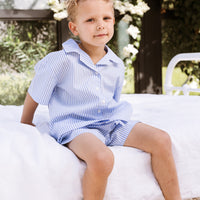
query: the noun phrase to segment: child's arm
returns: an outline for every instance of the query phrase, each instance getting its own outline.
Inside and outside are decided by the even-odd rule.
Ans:
[[[27,99],[25,99],[23,111],[21,119],[21,123],[27,124],[35,126],[33,123],[32,123],[35,111],[38,105],[38,103],[34,101],[30,95],[29,94],[28,92],[26,98]]]

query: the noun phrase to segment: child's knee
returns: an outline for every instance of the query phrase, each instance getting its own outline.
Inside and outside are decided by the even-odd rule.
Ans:
[[[114,162],[114,156],[111,150],[109,148],[106,150],[97,152],[94,156],[93,161],[89,163],[88,168],[91,172],[98,176],[107,177],[111,172],[113,168]]]
[[[161,134],[160,132],[158,139],[156,143],[158,143],[155,146],[156,150],[155,148],[156,151],[154,152],[161,154],[163,153],[167,153],[171,152],[171,147],[172,145],[171,138],[167,132],[161,130]]]

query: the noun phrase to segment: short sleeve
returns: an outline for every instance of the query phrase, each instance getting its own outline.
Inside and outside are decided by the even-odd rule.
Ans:
[[[37,103],[45,105],[48,105],[50,99],[52,95],[54,90],[57,83],[57,77],[55,73],[55,70],[53,64],[49,61],[52,59],[48,59],[48,56],[47,56],[44,58],[36,64],[35,69],[35,75],[28,90],[28,91],[30,95]]]

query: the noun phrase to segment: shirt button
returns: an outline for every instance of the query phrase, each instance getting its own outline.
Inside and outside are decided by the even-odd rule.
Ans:
[[[99,89],[99,87],[96,87],[97,92]]]
[[[101,110],[99,108],[98,113],[101,113]]]
[[[105,104],[107,102],[104,100],[102,100],[102,103]]]

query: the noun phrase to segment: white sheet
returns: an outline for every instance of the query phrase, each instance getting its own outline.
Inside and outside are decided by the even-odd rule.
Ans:
[[[33,127],[19,123],[22,109],[22,106],[0,106],[0,191],[0,199],[3,200],[68,200],[81,200],[82,196],[81,185],[81,178],[84,172],[85,164],[77,159],[75,155],[68,149],[56,143],[54,139],[47,134],[48,126],[47,122],[48,116],[46,107],[40,106],[37,112],[34,120],[37,125],[38,130]],[[170,134],[173,142],[173,151],[178,172],[180,183],[181,192],[184,199],[200,196],[200,115],[200,97],[194,96],[172,96],[139,94],[133,95],[122,95],[122,100],[127,100],[133,105],[133,118],[165,130]],[[104,200],[163,200],[162,194],[152,172],[150,165],[150,155],[139,150],[130,148],[120,147],[110,147],[115,156],[115,163],[114,168],[109,178]]]

